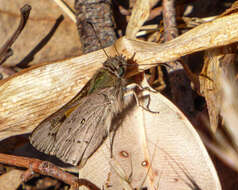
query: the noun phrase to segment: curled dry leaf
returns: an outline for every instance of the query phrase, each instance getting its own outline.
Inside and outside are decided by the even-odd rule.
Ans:
[[[84,168],[79,171],[79,178],[86,178],[99,187],[104,187],[104,189],[132,189],[137,188],[158,189],[162,190],[169,189],[199,189],[219,190],[221,188],[217,174],[205,148],[198,135],[191,124],[185,117],[172,103],[159,93],[150,93],[150,110],[160,112],[158,113],[151,113],[135,105],[128,112],[123,119],[122,124],[117,131],[113,143],[113,159],[110,158],[110,146],[108,140],[95,152],[94,156],[90,158]]]
[[[215,133],[216,130],[218,125],[220,112],[221,110],[222,98],[220,81],[221,73],[225,71],[227,66],[232,63],[223,63],[225,52],[224,52],[226,48],[217,48],[210,50],[206,51],[205,55],[205,59],[202,71],[200,77],[199,75],[200,87],[200,93],[205,97],[207,105],[210,120],[210,124],[211,128]],[[230,56],[232,55],[227,55]],[[234,63],[234,58],[233,61]]]
[[[85,62],[85,56],[80,57],[81,60],[76,59],[65,62],[62,68],[61,62],[50,64],[43,64],[37,67],[25,70],[22,72],[18,73],[12,77],[0,82],[3,91],[0,93],[1,99],[0,115],[1,131],[0,140],[10,136],[20,134],[28,133],[32,131],[40,121],[60,108],[64,104],[70,100],[91,77],[97,67],[92,64],[86,64],[94,61],[97,57],[100,61],[100,56],[105,56],[103,53],[100,55],[94,53],[91,57],[91,62],[88,56]],[[74,60],[79,62],[82,64],[75,64]],[[58,95],[63,92],[62,96]]]
[[[220,92],[219,96],[222,96],[222,101],[216,103],[221,105],[218,107],[220,108],[219,112],[222,117],[224,121],[222,126],[225,129],[221,130],[217,130],[213,137],[217,140],[210,141],[207,137],[203,136],[204,142],[209,149],[221,160],[227,165],[238,172],[238,157],[237,152],[238,142],[237,123],[238,107],[236,99],[237,95],[238,95],[237,90],[237,81],[235,76],[234,67],[228,67],[227,72],[223,70],[221,71],[219,76],[216,76],[217,82],[215,83],[219,83]],[[229,54],[224,57],[232,57]],[[224,136],[224,130],[226,133]],[[213,95],[216,96],[216,94]]]
[[[230,8],[228,8],[225,12],[220,15],[221,17],[227,15],[235,13],[237,13],[238,7],[238,1],[235,1]]]
[[[134,39],[136,38],[136,34],[141,28],[141,27],[148,18],[150,14],[150,10],[155,4],[159,0],[137,0],[134,6],[133,7],[132,14],[128,23],[126,31],[126,37],[129,39]]]
[[[214,20],[210,22],[202,24],[187,32],[171,41],[162,44],[158,44],[149,42],[144,42],[136,40],[128,40],[124,38],[119,39],[116,44],[118,51],[124,55],[128,57],[132,57],[135,52],[135,59],[138,64],[144,64],[143,69],[147,69],[151,67],[150,63],[151,64],[173,61],[183,56],[196,52],[208,49],[227,45],[236,42],[238,39],[238,29],[237,25],[238,18],[238,14],[232,14]]]
[[[40,121],[54,112],[71,99],[81,88],[92,75],[95,70],[100,67],[102,62],[106,60],[106,56],[102,50],[100,50],[89,54],[64,61],[48,64],[43,64],[24,71],[6,80],[0,81],[0,105],[4,105],[0,107],[0,139],[19,134],[29,133],[38,125]],[[173,40],[163,44],[150,43],[134,40],[128,40],[124,38],[119,39],[115,44],[117,48],[118,52],[129,58],[133,57],[134,53],[137,64],[142,64],[139,68],[144,69],[152,68],[152,64],[171,61],[188,54],[198,51],[225,45],[232,43],[238,39],[238,14],[231,14],[215,20],[211,22],[203,24],[195,28]],[[113,46],[106,49],[109,55],[115,55],[115,49]]]
[[[0,187],[1,187],[0,189],[9,190],[15,190],[21,185],[22,181],[22,176],[24,172],[23,170],[14,169],[0,176]]]
[[[210,125],[213,132],[215,132],[219,123],[219,117],[221,109],[222,99],[221,80],[220,82],[222,72],[226,72],[226,71],[228,67],[229,66],[235,62],[235,58],[234,54],[228,54],[230,48],[231,50],[232,46],[230,47],[229,46],[222,48],[218,48],[210,50],[207,50],[205,54],[205,59],[203,67],[201,74],[199,78],[200,84],[200,93],[205,97],[207,104],[210,121]],[[234,2],[236,3],[233,3],[232,7],[228,9],[222,14],[217,18],[223,18],[227,15],[230,15],[237,14],[237,8],[238,2]]]

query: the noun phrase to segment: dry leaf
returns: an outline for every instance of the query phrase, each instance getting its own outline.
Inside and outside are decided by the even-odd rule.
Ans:
[[[221,102],[222,100],[219,82],[218,80],[220,76],[222,69],[220,63],[221,58],[225,55],[221,53],[221,49],[214,49],[212,50],[206,51],[205,56],[204,54],[205,59],[203,68],[200,77],[199,75],[200,87],[200,93],[205,97],[207,105],[210,121],[210,125],[212,130],[215,132],[217,128],[218,124]]]
[[[238,29],[237,25],[238,18],[238,14],[233,14],[220,18],[216,19],[210,22],[202,24],[196,27],[171,41],[162,44],[158,44],[149,42],[144,42],[136,40],[125,40],[125,38],[122,38],[123,42],[122,46],[118,45],[119,52],[121,52],[128,57],[132,57],[134,53],[136,53],[135,58],[138,62],[138,64],[148,64],[166,62],[172,61],[177,59],[188,54],[208,49],[227,45],[236,42],[238,39]],[[150,66],[148,65],[142,68],[148,69]]]
[[[237,82],[233,74],[233,71],[231,71],[230,73],[229,71],[229,76],[230,80],[224,73],[221,74],[219,82],[220,82],[222,90],[223,100],[221,103],[221,114],[223,117],[225,122],[226,128],[229,133],[231,138],[232,138],[232,142],[234,142],[236,146],[237,149],[238,147],[238,132],[237,128],[238,118],[238,112],[237,95],[238,95],[237,88]]]
[[[130,189],[147,187],[147,189],[195,189],[199,187],[202,189],[217,190],[221,188],[215,169],[201,140],[191,124],[179,110],[168,100],[160,94],[150,93],[151,102],[150,105],[150,110],[159,111],[159,113],[151,113],[135,105],[125,116],[121,125],[117,131],[113,143],[113,158],[110,160],[110,147],[108,139],[88,161],[84,168],[79,171],[79,178],[86,178],[99,187],[104,186],[104,189]]]
[[[71,57],[80,55],[80,43],[76,27],[69,17],[65,15],[64,21],[60,24],[51,38],[47,40],[48,35],[55,23],[57,18],[63,13],[61,9],[52,1],[29,1],[25,0],[13,1],[15,0],[4,1],[2,0],[0,4],[0,40],[2,44],[10,37],[17,27],[20,19],[20,15],[19,10],[24,4],[28,3],[32,6],[32,10],[30,14],[28,22],[23,31],[17,40],[12,47],[14,55],[7,60],[4,64],[10,66],[16,65],[18,63],[34,49],[40,42],[43,43],[43,38],[46,45],[42,47],[34,50],[38,52],[34,57],[33,63],[37,63],[48,62],[66,59]],[[70,0],[66,2],[73,5],[74,0]]]
[[[157,2],[157,0],[137,0],[134,6],[133,7],[132,14],[128,23],[126,31],[126,37],[129,39],[134,39],[136,38],[136,34],[140,29],[141,27],[148,18],[150,14],[150,10]]]
[[[50,64],[43,64],[24,71],[6,80],[0,81],[0,105],[4,105],[0,107],[0,140],[11,136],[31,132],[39,123],[43,119],[50,115],[67,102],[80,90],[82,86],[92,75],[95,70],[100,67],[102,62],[106,60],[106,56],[102,50],[100,50],[89,54],[64,61]],[[201,25],[195,28],[173,40],[163,44],[159,44],[139,41],[135,40],[128,40],[124,38],[119,39],[116,43],[117,50],[128,58],[131,58],[135,53],[135,61],[139,64],[141,69],[147,69],[153,66],[151,63],[159,63],[172,61],[182,56],[198,51],[232,43],[238,39],[238,14],[232,14]],[[106,49],[109,55],[115,55],[115,48],[112,46]]]
[[[237,13],[238,7],[238,1],[235,1],[230,8],[228,8],[225,12],[220,15],[221,16],[229,15],[230,14]]]
[[[227,72],[228,68],[235,62],[235,55],[230,53],[232,47],[227,46],[227,47],[222,48],[218,48],[206,51],[204,55],[205,59],[202,71],[199,77],[200,83],[200,93],[205,97],[207,105],[210,120],[210,124],[212,131],[216,131],[217,128],[219,123],[219,118],[221,109],[221,105],[223,100],[221,88],[221,81],[220,81],[222,72],[223,73],[227,73],[229,75]]]
[[[220,113],[224,121],[223,130],[217,130],[213,137],[216,141],[212,141],[203,135],[203,139],[207,147],[221,160],[227,165],[238,172],[238,159],[237,150],[238,144],[237,121],[238,123],[237,116],[238,112],[237,109],[238,107],[236,99],[237,95],[237,82],[234,75],[234,68],[229,68],[227,73],[222,70],[216,82],[220,84],[220,96],[222,96],[222,101],[218,104],[220,104]],[[223,131],[227,131],[224,136]],[[213,95],[216,96],[216,94]]]
[[[58,109],[64,104],[72,99],[75,94],[80,91],[82,85],[87,82],[95,71],[96,67],[92,65],[86,65],[88,61],[84,62],[85,56],[79,58],[82,59],[81,64],[75,64],[71,61],[65,62],[62,68],[61,62],[52,64],[44,64],[34,69],[24,70],[24,72],[20,72],[4,81],[0,81],[2,90],[3,90],[0,94],[2,98],[0,110],[1,130],[0,139],[14,135],[31,132],[41,120]],[[64,92],[61,97],[58,95]],[[97,54],[93,55],[97,57]],[[93,61],[95,58],[90,61]]]
[[[220,79],[222,71],[223,72],[225,72],[226,68],[230,64],[234,62],[235,60],[235,56],[233,55],[227,55],[229,52],[229,48],[232,48],[228,46],[223,48],[218,48],[206,51],[205,56],[204,54],[205,59],[203,67],[201,74],[199,78],[200,84],[200,93],[205,97],[207,105],[210,121],[210,125],[213,132],[215,132],[218,126],[219,122],[219,118],[222,101],[221,86]],[[234,3],[233,3],[232,7],[228,9],[222,14],[218,17],[216,18],[223,18],[227,15],[237,14],[237,2],[236,2]]]

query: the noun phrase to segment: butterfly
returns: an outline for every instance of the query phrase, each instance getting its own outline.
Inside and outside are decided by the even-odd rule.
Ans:
[[[41,122],[33,131],[30,137],[30,143],[38,150],[47,154],[55,156],[64,162],[73,165],[78,165],[83,166],[91,155],[97,150],[104,140],[109,134],[113,118],[123,111],[125,102],[123,97],[126,91],[127,82],[125,78],[127,67],[127,61],[123,56],[119,55],[119,56],[110,57],[103,63],[103,67],[99,69],[76,96],[69,102],[60,109]]]

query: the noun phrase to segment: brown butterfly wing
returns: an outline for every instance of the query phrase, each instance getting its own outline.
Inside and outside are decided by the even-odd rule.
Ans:
[[[70,164],[75,165],[82,161],[86,161],[95,151],[100,145],[103,141],[107,134],[108,130],[110,126],[113,115],[118,113],[120,109],[117,100],[122,98],[118,97],[121,93],[116,92],[122,89],[116,89],[112,86],[111,88],[103,89],[96,92],[81,99],[78,103],[76,108],[66,117],[62,123],[54,123],[54,120],[58,121],[60,115],[62,120],[64,114],[69,110],[61,110],[56,114],[42,122],[34,131],[30,139],[33,146],[40,151],[44,152],[47,154],[54,155],[63,161]]]

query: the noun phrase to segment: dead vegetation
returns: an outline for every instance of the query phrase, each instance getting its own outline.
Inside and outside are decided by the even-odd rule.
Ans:
[[[59,1],[32,1],[31,8],[27,5],[19,11],[27,1],[0,1],[0,38],[2,42],[0,52],[0,72],[3,79],[0,82],[0,131],[1,149],[0,160],[1,164],[0,189],[10,190],[67,189],[71,188],[102,189],[219,189],[229,190],[237,188],[238,156],[237,101],[237,59],[238,21],[237,1],[200,0],[182,1],[153,0],[121,1],[103,2],[95,0],[95,3],[77,0]],[[87,162],[84,168],[72,168],[33,149],[29,143],[27,134],[32,132],[41,121],[55,112],[75,96],[107,58],[102,47],[110,57],[121,54],[128,59],[132,58],[138,66],[129,68],[127,79],[152,89],[151,91],[143,91],[143,96],[150,96],[149,109],[157,113],[151,113],[135,105],[120,116],[121,122],[114,138],[112,157],[110,151],[110,139],[106,140]],[[67,173],[55,166],[51,162],[65,169],[78,173],[74,174]],[[88,19],[94,25],[96,32],[87,23]],[[157,89],[161,93],[154,93],[153,89]],[[146,106],[148,102],[140,100]]]

